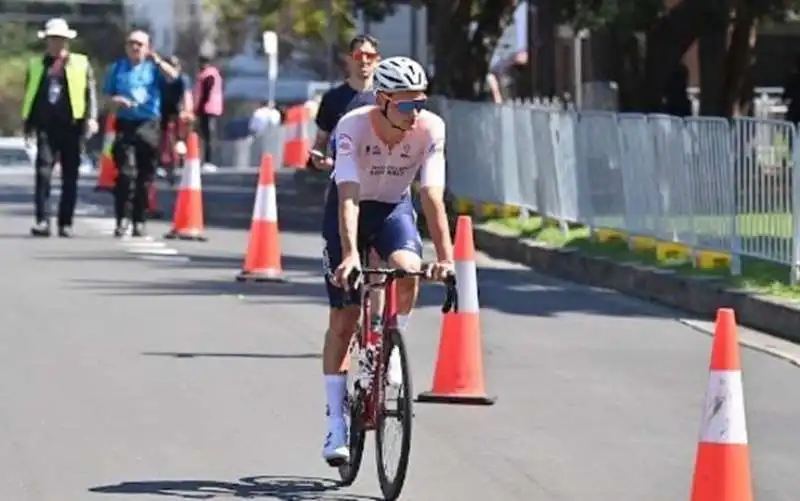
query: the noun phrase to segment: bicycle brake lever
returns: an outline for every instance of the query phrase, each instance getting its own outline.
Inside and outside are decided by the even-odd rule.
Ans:
[[[442,313],[447,313],[452,311],[456,313],[458,312],[458,295],[456,285],[455,277],[451,276],[445,280],[446,290],[446,296],[445,301],[442,307]]]
[[[350,290],[352,290],[357,288],[360,283],[362,276],[361,270],[356,268],[352,270],[346,279]]]

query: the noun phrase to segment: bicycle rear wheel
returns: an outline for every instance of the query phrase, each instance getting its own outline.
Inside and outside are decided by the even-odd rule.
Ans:
[[[349,486],[354,482],[357,476],[362,462],[365,438],[364,414],[364,400],[366,396],[356,383],[356,377],[358,373],[358,359],[360,351],[360,344],[357,333],[350,345],[350,367],[348,374],[346,407],[347,411],[350,458],[348,463],[339,467],[340,481],[341,486]]]
[[[406,477],[410,454],[413,416],[413,394],[407,353],[403,338],[399,331],[394,330],[384,337],[384,347],[383,352],[384,368],[388,369],[389,359],[393,349],[398,350],[402,373],[402,385],[398,388],[393,388],[388,385],[387,376],[383,378],[384,384],[381,390],[381,397],[376,433],[376,454],[379,483],[385,500],[390,501],[396,500],[400,495]],[[392,459],[384,448],[388,434],[386,426],[389,420],[399,420],[400,441],[400,450],[397,458]],[[397,396],[392,399],[390,393],[397,391]]]

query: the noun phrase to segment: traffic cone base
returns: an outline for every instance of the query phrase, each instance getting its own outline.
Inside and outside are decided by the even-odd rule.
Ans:
[[[698,450],[697,461],[697,466],[694,472],[692,501],[753,501],[749,457],[749,447],[745,444],[705,444]],[[725,479],[721,483],[720,479]]]
[[[199,230],[193,230],[179,231],[173,229],[163,235],[163,238],[173,240],[175,239],[187,241],[205,242],[209,239]]]
[[[268,282],[273,283],[288,283],[288,282],[280,270],[269,269],[265,270],[257,270],[247,271],[243,270],[236,276],[236,280],[240,282],[255,282],[264,283]]]
[[[479,316],[474,313],[449,313],[445,314],[442,328],[442,332],[432,390],[418,395],[417,401],[427,403],[445,403],[475,405],[493,405],[497,398],[485,394],[480,337]]]

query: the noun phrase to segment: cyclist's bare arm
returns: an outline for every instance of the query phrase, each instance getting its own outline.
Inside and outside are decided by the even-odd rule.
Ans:
[[[444,123],[440,122],[437,127],[432,128],[430,142],[423,159],[420,174],[420,195],[422,208],[430,234],[436,250],[437,260],[451,262],[453,258],[453,246],[450,236],[449,226],[444,199],[446,176],[444,152],[445,140],[445,130]]]
[[[338,210],[342,253],[344,256],[356,254],[357,250],[358,219],[359,215],[359,182],[345,181],[338,183],[337,187],[339,200],[339,210]]]
[[[353,255],[358,252],[357,243],[358,222],[360,193],[360,185],[358,159],[358,149],[353,142],[352,136],[348,134],[339,135],[341,147],[336,159],[334,167],[339,201],[339,222],[342,251],[343,256]]]
[[[444,189],[437,187],[423,187],[420,191],[421,203],[427,226],[436,251],[437,260],[442,261],[453,261],[453,246],[450,234],[449,227],[444,200]]]

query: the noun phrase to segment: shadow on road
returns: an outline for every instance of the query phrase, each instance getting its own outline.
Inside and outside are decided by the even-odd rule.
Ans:
[[[143,262],[143,265],[178,267],[196,267],[231,270],[230,278],[178,279],[159,281],[78,279],[73,282],[77,288],[100,291],[103,295],[120,296],[209,296],[230,295],[239,296],[253,304],[327,304],[319,258],[287,255],[283,257],[288,283],[239,283],[234,278],[243,263],[239,256],[190,256],[191,261],[184,263]],[[674,316],[668,309],[644,308],[636,301],[620,300],[621,296],[613,292],[587,288],[573,284],[561,282],[525,269],[478,268],[479,300],[482,311],[492,310],[506,314],[525,316],[551,317],[566,313],[579,313],[626,317],[644,316],[670,318]],[[437,285],[423,285],[418,306],[439,307],[444,299],[444,289]]]
[[[361,501],[378,500],[379,498],[336,492],[339,488],[338,482],[331,479],[291,476],[253,476],[241,478],[237,481],[232,482],[205,480],[176,480],[132,481],[90,488],[89,492],[108,494],[129,494],[160,495],[180,498],[201,500],[219,498],[260,498],[284,501],[305,501],[309,500],[332,501]]]
[[[266,359],[278,360],[291,359],[321,359],[321,354],[317,353],[297,353],[293,354],[289,353],[232,353],[210,352],[143,352],[142,355],[148,356],[186,359],[187,358],[243,358]]]

